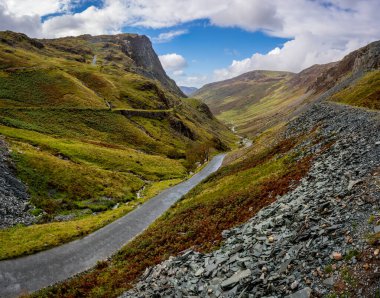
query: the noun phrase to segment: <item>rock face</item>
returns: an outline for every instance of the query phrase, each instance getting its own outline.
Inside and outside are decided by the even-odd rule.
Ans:
[[[326,91],[336,86],[338,82],[348,75],[349,77],[358,78],[366,71],[372,70],[380,68],[380,41],[376,41],[351,53],[346,56],[340,61],[338,63],[330,64],[330,67],[321,72],[313,84],[308,87],[308,91],[318,92],[317,93]]]
[[[315,156],[308,174],[294,190],[279,198],[271,205],[263,209],[259,213],[246,223],[222,234],[225,240],[221,248],[208,254],[204,254],[189,250],[177,257],[170,257],[167,261],[147,270],[133,289],[125,293],[123,297],[284,297],[310,297],[315,294],[319,297],[329,292],[339,270],[345,263],[355,264],[356,260],[351,251],[366,249],[367,243],[362,234],[372,231],[373,227],[366,221],[380,207],[380,193],[376,173],[380,165],[380,146],[376,145],[380,138],[380,121],[377,113],[320,102],[288,125],[286,137],[297,136],[317,129],[316,134],[293,149],[302,155],[298,157]],[[325,270],[330,263],[335,263],[332,271]]]
[[[179,96],[186,97],[173,80],[169,78],[163,68],[159,59],[152,46],[150,39],[146,35],[128,34],[119,34],[117,35],[105,35],[97,36],[85,35],[77,37],[80,39],[82,38],[91,43],[103,43],[105,47],[112,47],[112,45],[118,45],[117,49],[130,58],[133,62],[132,70],[148,78],[157,80],[167,89]]]
[[[0,137],[0,228],[4,228],[12,226],[16,224],[32,224],[36,219],[29,213],[30,207],[28,202],[29,198],[26,191],[26,187],[15,177],[9,163],[9,155],[8,148],[5,142]]]
[[[183,93],[173,80],[168,77],[161,64],[159,59],[152,46],[152,44],[148,37],[139,35],[124,35],[122,34],[117,36],[122,44],[122,48],[123,52],[135,61],[137,68],[137,72],[149,78],[158,80],[166,88],[172,91],[177,95],[185,97]]]
[[[101,35],[97,36],[85,35],[74,37],[67,37],[55,39],[35,39],[27,37],[25,34],[8,31],[3,31],[0,37],[0,42],[4,43],[13,47],[21,47],[29,50],[34,49],[42,49],[46,46],[50,46],[60,51],[76,54],[79,56],[74,60],[81,62],[86,62],[85,56],[91,55],[91,61],[97,54],[107,52],[108,54],[105,60],[111,63],[124,63],[126,70],[135,72],[148,78],[159,81],[163,87],[171,91],[175,94],[181,97],[186,97],[181,90],[172,79],[168,77],[162,66],[160,61],[152,46],[151,42],[147,36],[135,34]],[[97,47],[91,47],[96,43]]]

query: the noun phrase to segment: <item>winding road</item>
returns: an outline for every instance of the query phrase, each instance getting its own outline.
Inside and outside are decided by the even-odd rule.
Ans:
[[[225,154],[221,154],[216,156],[208,163],[206,167],[186,181],[167,189],[125,216],[85,237],[52,249],[17,259],[2,261],[0,263],[0,297],[4,298],[9,297],[16,297],[21,294],[35,291],[66,279],[74,275],[94,267],[98,261],[106,259],[111,256],[137,235],[144,231],[148,226],[160,216],[179,199],[212,173],[219,169],[223,161]]]

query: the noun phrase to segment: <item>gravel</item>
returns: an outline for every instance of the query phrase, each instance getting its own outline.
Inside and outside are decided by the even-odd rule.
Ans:
[[[29,198],[24,184],[20,180],[15,177],[11,162],[9,156],[9,150],[5,141],[0,138],[0,228],[5,228],[20,224],[28,225],[34,223],[36,218],[29,213],[31,207],[29,203]]]
[[[356,260],[352,253],[369,247],[363,235],[378,229],[367,221],[371,215],[378,215],[380,200],[379,177],[376,171],[380,166],[380,120],[379,113],[328,103],[318,103],[289,124],[285,136],[290,137],[313,131],[317,134],[300,144],[294,150],[302,153],[300,157],[311,155],[315,156],[309,172],[302,180],[297,188],[276,200],[273,204],[264,208],[246,223],[221,234],[225,239],[220,249],[207,254],[189,250],[177,257],[173,257],[152,268],[148,268],[133,289],[125,293],[122,297],[288,297],[308,297],[312,295],[321,296],[328,293],[337,277],[337,273],[344,264],[355,264]],[[336,270],[325,270],[329,264],[334,264]]]

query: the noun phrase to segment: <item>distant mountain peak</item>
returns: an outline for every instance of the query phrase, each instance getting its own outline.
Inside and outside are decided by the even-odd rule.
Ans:
[[[195,93],[198,89],[199,88],[194,87],[180,86],[179,87],[183,93],[187,96],[190,96]]]

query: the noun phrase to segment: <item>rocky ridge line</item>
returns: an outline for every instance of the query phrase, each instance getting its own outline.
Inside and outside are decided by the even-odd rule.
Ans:
[[[379,210],[380,202],[380,178],[376,172],[380,167],[380,122],[379,113],[327,103],[318,103],[288,125],[286,136],[290,137],[311,131],[317,127],[318,134],[317,138],[305,141],[295,149],[305,155],[317,155],[307,176],[303,178],[298,187],[262,210],[245,224],[223,233],[225,241],[220,249],[208,254],[203,254],[190,250],[177,257],[171,257],[166,261],[152,268],[148,268],[133,289],[125,293],[122,297],[285,297],[299,297],[322,296],[330,292],[338,277],[339,270],[347,264],[354,264],[358,262],[352,252],[370,249],[364,235],[379,230],[380,226],[373,226],[368,223],[368,218]],[[331,272],[326,272],[327,265],[336,269]],[[376,280],[375,288],[380,286],[380,281]],[[379,272],[380,268],[375,267],[373,272]]]

